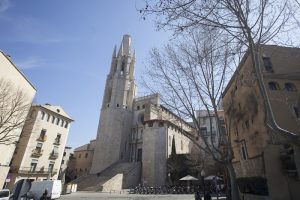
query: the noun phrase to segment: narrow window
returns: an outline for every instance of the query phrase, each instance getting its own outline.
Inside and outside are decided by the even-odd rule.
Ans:
[[[280,90],[279,84],[276,82],[269,82],[268,85],[270,90]]]
[[[51,115],[49,114],[47,114],[47,122],[51,121],[50,120]]]
[[[296,92],[297,90],[296,86],[292,83],[285,83],[285,90],[288,91]]]
[[[44,120],[45,114],[46,113],[42,111],[41,114],[41,116],[42,114],[41,119]]]
[[[42,129],[39,137],[38,140],[43,141],[47,140],[46,139],[46,129]]]
[[[35,172],[38,160],[34,159],[31,161],[30,168],[30,172]]]
[[[68,128],[68,122],[66,122],[64,127],[67,128]]]
[[[247,121],[249,120],[245,121],[245,125],[248,130],[249,126],[249,121]]]
[[[121,67],[121,71],[120,74],[123,75],[124,74],[125,66],[125,61],[123,59]]]
[[[137,106],[137,110],[140,110],[140,106]]]
[[[55,120],[55,116],[52,116],[52,122],[54,125]]]
[[[241,149],[241,155],[243,160],[246,160],[247,158],[247,152],[245,143],[243,141]]]
[[[117,104],[117,107],[119,107],[119,104]]]
[[[61,127],[65,126],[64,125],[64,120],[61,120]]]
[[[55,162],[51,161],[50,162],[48,168],[48,172],[52,173],[53,171]]]
[[[273,68],[272,63],[270,59],[270,57],[263,57],[263,60],[265,68],[267,72],[273,72]]]
[[[298,107],[294,106],[294,108],[293,106],[294,112],[296,116],[296,118],[300,118],[300,115]]]
[[[79,154],[78,158],[81,158],[81,154]]]
[[[85,156],[86,159],[88,157],[88,153],[86,153]]]
[[[145,105],[142,105],[143,110],[145,107]]]
[[[183,141],[181,141],[181,150],[183,150]]]
[[[57,120],[56,125],[59,125],[60,121],[60,119],[58,117]]]

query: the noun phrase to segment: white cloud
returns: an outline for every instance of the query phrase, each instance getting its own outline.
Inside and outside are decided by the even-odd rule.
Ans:
[[[15,62],[17,67],[20,69],[27,69],[38,68],[42,66],[43,64],[44,66],[44,62],[39,59],[35,57],[30,57],[24,60]]]
[[[0,12],[4,12],[6,10],[12,5],[10,1],[11,0],[0,0]]]

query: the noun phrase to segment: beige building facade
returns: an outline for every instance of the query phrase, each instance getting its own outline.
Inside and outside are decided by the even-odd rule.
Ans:
[[[300,185],[299,177],[300,167],[299,137],[300,131],[299,98],[300,84],[300,49],[268,45],[262,45],[260,51],[260,63],[262,70],[262,74],[275,122],[280,128],[290,132],[290,135],[283,135],[268,127],[265,112],[265,105],[257,83],[249,54],[246,54],[243,59],[223,94],[223,102],[227,129],[231,137],[231,142],[234,153],[234,167],[236,174],[239,179],[250,180],[258,179],[265,183],[264,195],[269,196],[274,200],[293,199],[299,199],[300,195],[299,191]],[[243,192],[242,196],[247,196]]]
[[[95,140],[91,140],[88,144],[86,144],[74,149],[74,151],[72,159],[73,159],[72,163],[70,163],[69,168],[69,174],[71,179],[75,179],[81,176],[88,174],[90,170],[92,165],[93,157],[95,146]]]
[[[9,56],[5,55],[4,52],[0,51],[0,79],[1,87],[3,87],[2,83],[6,83],[10,85],[9,94],[15,96],[20,92],[24,94],[24,105],[25,105],[31,105],[36,92],[36,90],[32,84],[29,81],[22,73],[14,64]],[[15,148],[15,144],[10,144],[8,145],[0,143],[0,152],[2,153],[0,157],[0,189],[10,181],[9,167],[12,159]],[[24,123],[21,123],[18,127],[10,132],[10,134],[15,136],[14,140],[17,141],[21,133]],[[29,111],[30,106],[28,106],[28,110],[27,107],[23,112],[25,118]],[[0,104],[2,105],[8,103],[1,100]],[[1,116],[4,112],[1,109]],[[15,120],[17,118],[12,118],[11,121]],[[0,130],[2,132],[3,130],[3,126]],[[0,90],[3,91],[4,88],[1,88]],[[7,106],[4,107],[8,108]]]
[[[33,105],[30,110],[27,120],[22,131],[20,139],[15,150],[10,170],[12,178],[12,180],[9,185],[10,189],[16,181],[26,178],[36,180],[41,180],[50,179],[57,180],[64,152],[71,122],[73,121],[69,115],[59,106],[55,106],[48,104],[43,105]]]

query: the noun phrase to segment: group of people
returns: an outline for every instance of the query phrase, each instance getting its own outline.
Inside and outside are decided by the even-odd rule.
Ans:
[[[209,191],[206,191],[204,195],[204,200],[211,200],[212,199],[211,194]],[[195,193],[195,200],[202,200],[202,196],[203,196],[199,190]]]

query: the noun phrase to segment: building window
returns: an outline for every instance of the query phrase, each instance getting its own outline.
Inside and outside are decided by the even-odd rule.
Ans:
[[[137,106],[137,110],[140,110],[140,106]]]
[[[86,153],[85,156],[86,159],[88,157],[88,153]]]
[[[61,127],[65,126],[64,125],[64,120],[61,120]]]
[[[278,83],[276,82],[269,82],[268,85],[270,90],[280,90],[280,87]]]
[[[169,146],[171,146],[171,136],[169,136]]]
[[[55,120],[55,116],[52,116],[52,122],[54,125]]]
[[[59,117],[58,119],[57,117],[56,125],[59,125],[60,121]]]
[[[164,123],[163,122],[159,122],[158,126],[161,127],[165,126],[164,125]]]
[[[52,173],[53,171],[55,162],[51,161],[50,162],[48,168],[48,172]]]
[[[41,119],[44,120],[45,116],[45,112],[42,111],[41,114]]]
[[[145,107],[145,105],[142,105],[143,110]]]
[[[46,141],[46,129],[42,129],[40,135],[38,139],[40,141]]]
[[[64,127],[67,128],[68,128],[68,122],[66,122]]]
[[[243,160],[246,160],[247,158],[247,152],[245,142],[243,142],[241,148],[241,156]]]
[[[81,154],[79,154],[78,158],[81,158]]]
[[[57,135],[54,142],[56,144],[60,144],[61,136],[61,134],[57,134]]]
[[[66,156],[66,152],[65,153],[64,151],[63,156]]]
[[[245,124],[246,128],[249,129],[249,121],[247,120],[246,119]]]
[[[124,74],[125,66],[125,61],[123,59],[121,67],[121,73],[119,74],[123,75]]]
[[[47,114],[47,122],[51,121],[50,120],[50,114]]]
[[[207,128],[205,127],[201,128],[200,129],[200,134],[203,136],[207,135]]]
[[[291,91],[296,92],[297,90],[296,86],[292,83],[285,83],[285,90],[287,91]]]
[[[267,72],[273,72],[273,68],[272,63],[270,59],[270,57],[263,57],[263,60],[265,68]]]
[[[183,150],[183,141],[181,141],[181,150]]]
[[[30,172],[35,172],[38,160],[34,159],[31,161],[30,168]]]
[[[300,115],[298,107],[294,106],[293,108],[296,118],[300,118]]]

